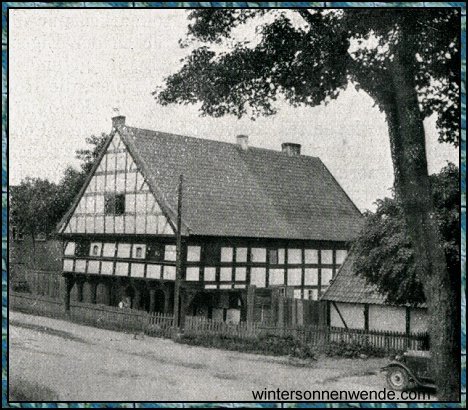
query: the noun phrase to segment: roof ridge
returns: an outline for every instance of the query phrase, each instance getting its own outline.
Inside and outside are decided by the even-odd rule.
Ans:
[[[222,141],[209,138],[204,138],[192,136],[178,134],[162,131],[125,125],[124,127],[130,129],[153,133],[163,134],[163,135],[190,139],[195,140],[199,140],[217,144],[225,144],[231,146],[238,147],[238,143],[232,142]],[[263,147],[249,146],[248,149],[253,150],[266,151],[270,153],[275,153],[279,155],[284,155],[283,151]],[[321,161],[320,157],[309,155],[301,154],[298,156],[287,157],[290,158],[304,158],[317,160]]]

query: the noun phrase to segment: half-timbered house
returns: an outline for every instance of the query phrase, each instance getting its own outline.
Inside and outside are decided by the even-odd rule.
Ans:
[[[284,143],[279,151],[250,147],[247,136],[238,136],[235,144],[175,135],[126,126],[124,116],[113,117],[112,131],[104,148],[74,204],[59,225],[59,231],[64,241],[63,274],[67,282],[67,298],[70,292],[79,300],[117,305],[122,300],[128,301],[132,308],[154,311],[171,312],[174,304],[174,282],[176,278],[176,237],[179,175],[184,177],[181,219],[181,312],[230,321],[253,318],[255,313],[249,304],[255,291],[273,289],[294,298],[317,300],[326,289],[346,256],[349,242],[357,235],[362,215],[319,158],[301,155],[299,144]]]

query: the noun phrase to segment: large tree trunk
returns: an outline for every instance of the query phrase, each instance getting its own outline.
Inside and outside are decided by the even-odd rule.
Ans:
[[[413,77],[409,68],[411,56],[395,55],[393,62],[389,64],[388,77],[389,83],[383,99],[389,129],[392,159],[394,168],[396,195],[402,206],[410,236],[413,244],[420,277],[423,283],[428,306],[430,343],[438,396],[439,400],[459,401],[460,387],[460,348],[459,277],[450,277],[433,207],[425,148],[425,136],[422,117],[419,108]]]

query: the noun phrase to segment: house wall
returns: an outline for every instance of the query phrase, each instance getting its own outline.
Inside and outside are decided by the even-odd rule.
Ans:
[[[369,305],[369,330],[386,331],[406,332],[406,307],[397,307],[382,305]]]
[[[246,289],[248,285],[255,285],[258,289],[273,287],[288,288],[291,292],[290,297],[297,299],[316,300],[327,288],[331,279],[339,269],[347,251],[344,243],[299,241],[255,240],[204,238],[194,238],[184,242],[182,253],[183,266],[182,279],[189,283],[208,290]],[[176,250],[174,237],[151,236],[139,237],[131,236],[99,235],[86,236],[69,235],[64,247],[63,272],[136,278],[147,280],[175,280],[176,266]]]
[[[405,333],[409,324],[410,333],[426,332],[428,328],[427,310],[420,308],[410,308],[410,313],[408,319],[406,313],[407,307],[397,307],[385,305],[378,305],[368,304],[368,329],[378,331],[392,331]],[[365,316],[366,304],[342,303],[336,303],[341,314],[344,318],[348,328],[361,329],[365,329]],[[331,326],[344,328],[345,327],[333,303],[328,302],[330,314],[329,318]],[[409,323],[406,322],[409,318]]]
[[[339,327],[344,328],[345,326],[342,321],[338,312],[339,311],[343,317],[345,321],[348,328],[359,329],[364,329],[365,325],[364,304],[337,303],[335,308],[334,304],[330,304],[330,325],[334,327]],[[337,311],[336,307],[339,309]]]

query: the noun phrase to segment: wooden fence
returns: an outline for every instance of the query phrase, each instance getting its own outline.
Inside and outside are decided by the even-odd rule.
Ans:
[[[270,326],[256,322],[250,323],[242,322],[238,324],[219,322],[199,317],[186,317],[184,335],[204,335],[230,337],[244,339],[255,338],[266,335],[272,335],[280,337],[292,337],[323,350],[332,343],[354,344],[372,347],[388,353],[408,350],[425,350],[427,333],[403,333],[387,331],[367,331],[359,329],[348,329],[316,325],[297,327],[286,327]]]
[[[297,326],[295,327],[279,326],[258,322],[243,322],[235,324],[218,321],[195,316],[187,316],[185,320],[184,335],[220,337],[234,337],[240,339],[254,339],[262,336],[271,335],[282,337],[292,337],[319,349],[324,349],[332,343],[357,344],[377,348],[388,353],[407,350],[424,350],[427,346],[427,335],[423,333],[414,333],[410,334],[386,331],[367,331],[360,329],[348,329],[318,325]],[[23,293],[9,292],[9,307],[15,310],[69,320],[76,322],[109,329],[143,333],[151,336],[172,337],[175,333],[173,316],[159,313],[150,313],[143,311],[77,302],[71,302],[69,314],[64,312],[62,301],[48,297],[38,296]]]
[[[173,332],[173,319],[172,315],[166,315],[157,312],[151,313],[143,311],[128,309],[123,309],[116,307],[76,302],[71,302],[69,312],[65,313],[62,301],[52,298],[21,293],[10,292],[9,297],[9,305],[11,309],[29,313],[70,320],[75,322],[108,329],[133,332],[138,333],[143,333],[153,336],[171,337]]]

